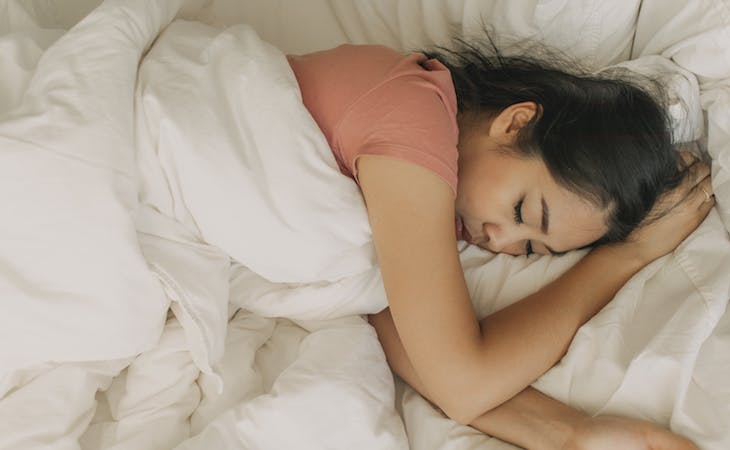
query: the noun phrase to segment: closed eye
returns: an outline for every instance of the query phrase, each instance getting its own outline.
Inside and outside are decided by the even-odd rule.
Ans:
[[[524,197],[522,197],[514,206],[514,220],[516,224],[520,225],[524,223],[522,215],[522,207],[524,203]]]
[[[522,207],[524,203],[524,196],[514,205],[514,220],[517,225],[520,225],[524,223],[522,212]],[[533,252],[531,241],[528,240],[525,245],[525,252],[527,256],[531,255]]]

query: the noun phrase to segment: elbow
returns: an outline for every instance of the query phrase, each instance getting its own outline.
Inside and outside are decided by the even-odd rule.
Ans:
[[[468,408],[461,407],[457,405],[449,405],[440,407],[441,411],[448,417],[452,420],[462,425],[467,426],[471,424],[482,414],[486,413],[488,411],[482,411],[476,414],[472,409]]]
[[[480,416],[486,413],[498,405],[490,403],[488,404],[482,401],[475,401],[475,395],[467,393],[462,393],[448,397],[448,401],[442,401],[437,403],[437,405],[445,415],[454,421],[462,425],[471,425]]]
[[[475,391],[483,390],[483,386],[474,390],[464,389],[462,385],[458,387],[452,384],[450,389],[447,392],[441,391],[440,395],[436,395],[432,392],[427,391],[421,380],[414,376],[413,372],[403,371],[401,365],[396,361],[389,360],[393,371],[397,374],[413,388],[417,392],[443,413],[447,417],[462,425],[470,425],[479,417],[498,405],[490,406],[491,402],[486,403],[478,400],[474,394]]]
[[[488,375],[483,375],[472,379],[454,377],[458,382],[451,382],[436,394],[432,400],[446,416],[458,423],[464,425],[470,425],[482,415],[498,407],[503,403],[513,397],[516,393],[504,390],[498,379],[493,379]]]

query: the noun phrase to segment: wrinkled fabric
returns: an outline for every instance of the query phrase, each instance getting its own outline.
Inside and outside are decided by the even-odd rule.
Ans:
[[[176,12],[175,2],[129,2],[110,15],[111,1],[65,34],[96,2],[5,1],[0,3],[0,60],[4,69],[0,89],[4,199],[0,286],[3,309],[0,367],[0,448],[212,448],[216,447],[291,448],[497,449],[513,447],[453,422],[399,380],[395,385],[373,330],[358,314],[386,306],[384,294],[373,256],[360,196],[351,180],[340,177],[308,115],[301,113],[295,84],[278,51],[261,42],[248,26],[225,31],[178,21],[163,34],[139,74],[136,61]],[[198,16],[207,23],[231,24],[245,21],[288,54],[329,47],[341,42],[385,43],[401,49],[445,42],[451,30],[476,30],[480,16],[497,23],[500,35],[538,36],[600,69],[633,56],[629,69],[663,76],[669,86],[677,140],[696,139],[713,162],[713,184],[719,205],[676,251],[644,268],[618,294],[614,300],[579,331],[563,360],[534,384],[539,390],[590,413],[611,413],[651,420],[692,438],[703,450],[730,448],[730,360],[727,303],[730,296],[727,192],[730,127],[727,60],[727,3],[719,1],[536,1],[532,2],[404,0],[396,2],[280,2],[216,0]],[[460,252],[467,282],[479,316],[491,313],[539,289],[581,259],[581,251],[561,257],[513,258],[468,247]],[[247,240],[264,217],[278,226],[284,240],[275,243]],[[302,148],[295,165],[303,171],[269,172],[270,164]],[[308,180],[319,177],[321,189],[341,186],[342,197],[308,196]],[[288,142],[279,153],[256,154],[256,143]],[[335,225],[349,217],[358,233],[345,236]],[[319,228],[307,211],[335,218]],[[299,230],[312,242],[291,242]],[[260,52],[248,59],[242,48]],[[254,177],[241,177],[247,166]],[[286,224],[289,211],[296,225]]]

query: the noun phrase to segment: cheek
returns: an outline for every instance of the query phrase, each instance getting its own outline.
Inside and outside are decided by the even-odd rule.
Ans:
[[[460,168],[457,190],[457,208],[464,214],[483,221],[494,220],[493,216],[496,212],[505,210],[505,205],[509,205],[515,200],[511,197],[519,195],[512,192],[519,188],[516,184],[518,180],[516,176],[502,160],[493,158],[482,158],[480,159],[473,159],[464,162],[464,166]]]
[[[457,189],[457,202],[461,207],[472,209],[482,203],[482,202],[488,194],[482,183],[478,178],[467,173],[463,177],[459,179],[459,183]]]
[[[481,223],[495,221],[495,212],[499,210],[500,201],[495,192],[483,183],[475,183],[471,184],[465,183],[462,190],[458,194],[456,204],[457,212],[463,217],[469,221],[472,227],[477,226]]]

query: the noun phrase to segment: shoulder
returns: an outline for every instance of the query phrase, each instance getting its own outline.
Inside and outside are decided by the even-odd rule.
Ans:
[[[377,45],[360,45],[344,44],[337,47],[330,49],[302,55],[288,55],[288,60],[296,76],[314,74],[319,77],[328,76],[346,81],[351,76],[375,81],[383,78],[406,56],[390,48]]]
[[[449,71],[436,60],[429,60],[421,53],[403,54],[387,47],[372,45],[352,45],[348,44],[320,52],[290,58],[290,63],[299,81],[304,102],[326,136],[343,171],[357,179],[357,159],[365,154],[391,156],[408,161],[429,169],[447,181],[454,191],[456,186],[458,129],[456,118],[457,108],[455,92]]]
[[[360,45],[344,44],[331,49],[302,55],[291,55],[287,57],[292,68],[299,80],[322,82],[326,80],[336,85],[340,84],[361,89],[361,95],[385,83],[398,81],[400,77],[407,76],[415,77],[441,92],[450,109],[456,110],[456,100],[452,81],[448,69],[436,60],[429,60],[421,53],[404,54],[391,48],[379,45]]]
[[[458,158],[457,148],[459,131],[456,116],[456,103],[452,87],[443,88],[428,77],[412,72],[397,73],[372,88],[361,96],[342,114],[334,131],[333,143],[345,164],[357,178],[356,160],[363,155],[391,156],[427,168],[449,183],[454,193],[456,189]]]

